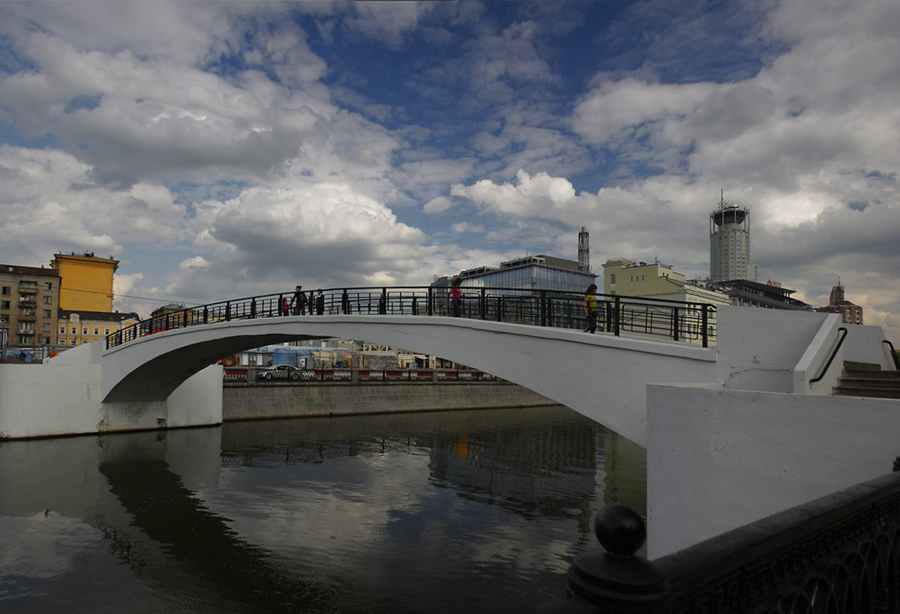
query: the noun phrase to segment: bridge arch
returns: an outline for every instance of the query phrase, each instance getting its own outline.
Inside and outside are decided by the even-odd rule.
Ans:
[[[641,445],[646,445],[646,383],[713,382],[716,377],[715,350],[687,345],[523,325],[444,317],[344,315],[312,316],[305,315],[224,322],[155,333],[102,352],[104,402],[164,401],[187,379],[226,355],[274,343],[306,339],[345,338],[392,346],[419,353],[439,356],[492,374],[525,387],[582,413]]]

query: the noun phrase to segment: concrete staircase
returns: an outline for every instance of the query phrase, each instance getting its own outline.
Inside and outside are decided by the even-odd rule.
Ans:
[[[833,390],[833,395],[846,396],[889,398],[900,399],[900,371],[882,371],[880,365],[845,361],[843,367],[842,375]]]

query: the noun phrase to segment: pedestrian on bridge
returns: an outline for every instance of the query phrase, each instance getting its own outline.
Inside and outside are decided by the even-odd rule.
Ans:
[[[590,284],[586,291],[584,299],[584,307],[585,313],[588,323],[588,328],[584,328],[584,332],[595,333],[597,326],[597,303],[596,296],[597,286],[594,284]]]
[[[305,308],[307,299],[305,295],[302,291],[302,285],[297,285],[291,301],[291,305],[293,308],[294,315],[300,315],[304,314],[306,310]]]
[[[454,317],[461,317],[462,313],[462,300],[463,296],[461,292],[461,278],[457,277],[453,281],[447,296],[451,302],[451,315]],[[447,299],[445,299],[441,305],[443,306]]]
[[[316,315],[324,315],[324,307],[325,299],[322,289],[317,289],[316,293],[315,302]]]

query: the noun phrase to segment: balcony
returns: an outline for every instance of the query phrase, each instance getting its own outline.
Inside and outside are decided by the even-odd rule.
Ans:
[[[24,295],[25,294],[38,294],[38,286],[36,282],[31,282],[21,281],[19,285],[19,293]]]

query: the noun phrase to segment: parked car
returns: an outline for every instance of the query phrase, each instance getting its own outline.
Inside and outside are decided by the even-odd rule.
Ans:
[[[264,379],[268,381],[282,379],[286,379],[298,381],[302,378],[301,370],[290,365],[278,365],[261,369],[256,370],[256,379]]]

